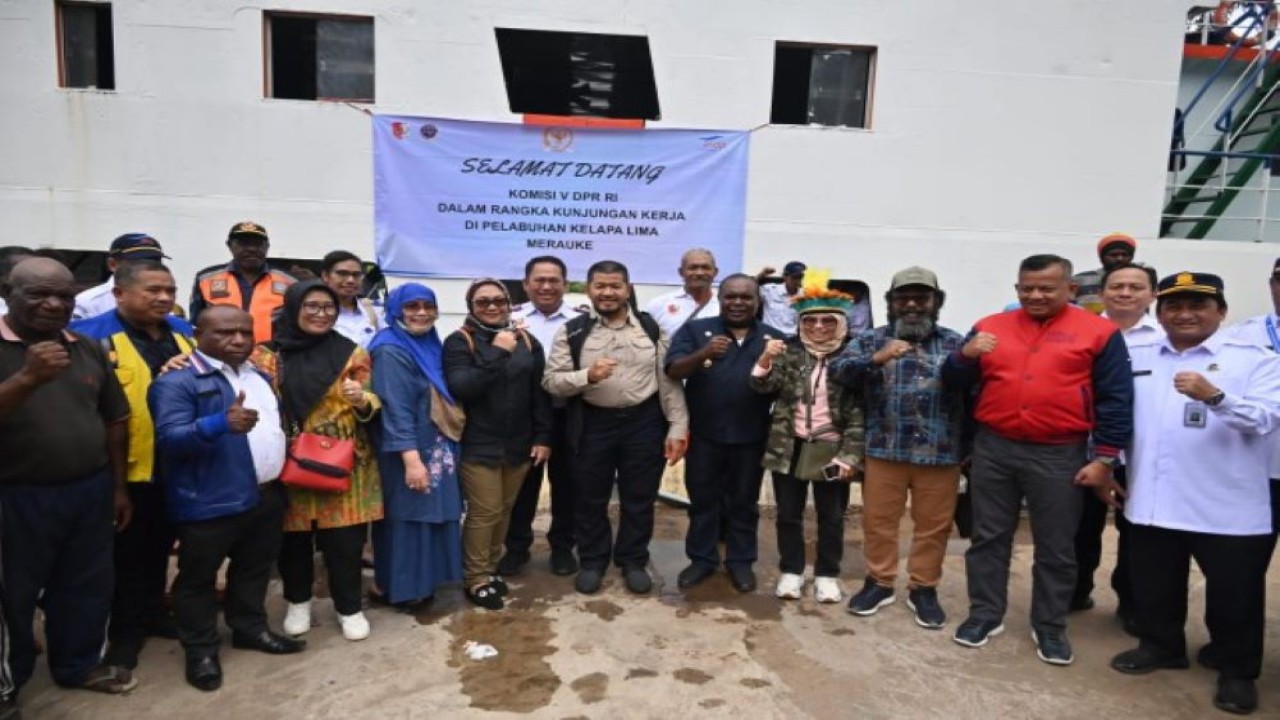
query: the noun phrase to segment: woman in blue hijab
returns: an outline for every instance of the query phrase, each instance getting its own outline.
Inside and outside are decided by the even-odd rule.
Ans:
[[[446,387],[442,362],[442,344],[435,324],[439,314],[435,293],[423,284],[408,283],[390,292],[385,307],[386,328],[380,331],[368,345],[373,359],[373,389],[383,402],[379,463],[384,501],[384,519],[373,524],[376,600],[406,608],[432,599],[437,586],[462,579],[460,525],[462,503],[457,474],[457,460],[463,417]]]

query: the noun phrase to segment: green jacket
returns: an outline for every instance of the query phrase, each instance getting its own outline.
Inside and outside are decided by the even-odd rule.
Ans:
[[[789,473],[795,448],[795,408],[799,405],[812,405],[811,392],[811,377],[817,360],[804,349],[799,340],[789,340],[786,352],[774,359],[771,372],[763,377],[751,377],[750,384],[753,390],[765,394],[776,394],[772,415],[771,427],[762,464],[765,469],[777,472]],[[864,416],[859,389],[843,386],[828,377],[827,389],[833,424],[842,436],[836,459],[861,470],[864,454]],[[838,350],[827,356],[828,360],[838,354]]]

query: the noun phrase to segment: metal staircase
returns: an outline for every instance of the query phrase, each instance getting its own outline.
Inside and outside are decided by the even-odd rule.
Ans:
[[[1262,192],[1262,210],[1256,218],[1247,218],[1259,222],[1259,240],[1265,229],[1270,172],[1258,177],[1259,171],[1280,160],[1280,68],[1274,42],[1277,11],[1275,2],[1248,2],[1233,19],[1234,42],[1215,70],[1175,121],[1175,137],[1182,137],[1189,119],[1207,92],[1230,67],[1239,67],[1242,50],[1256,54],[1218,105],[1207,113],[1218,138],[1209,150],[1174,148],[1171,152],[1172,174],[1169,198],[1162,214],[1161,235],[1204,239],[1243,191]],[[1197,163],[1182,183],[1177,182],[1177,166],[1187,161],[1183,158]],[[1200,133],[1208,123],[1207,119],[1193,135]]]

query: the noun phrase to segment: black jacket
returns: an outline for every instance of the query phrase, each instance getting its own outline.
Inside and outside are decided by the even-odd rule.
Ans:
[[[518,331],[516,348],[509,352],[491,345],[495,332],[474,324],[469,318],[465,327],[449,335],[445,341],[443,362],[449,391],[465,410],[466,420],[461,443],[463,461],[489,465],[517,465],[528,460],[532,445],[551,445],[552,433],[551,397],[540,387],[545,364],[543,351],[538,341],[526,332]]]

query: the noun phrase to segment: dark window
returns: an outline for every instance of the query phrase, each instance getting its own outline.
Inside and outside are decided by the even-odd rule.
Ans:
[[[268,13],[269,63],[267,96],[276,98],[313,100],[320,99],[341,99],[373,102],[374,98],[374,26],[371,18],[335,18],[273,13]]]
[[[647,37],[496,28],[495,32],[511,111],[517,113],[657,120],[660,116],[655,80]]]
[[[867,127],[869,118],[869,95],[875,49],[862,47],[821,46],[778,43],[776,47],[771,122],[775,124],[814,124],[832,126]]]
[[[104,89],[110,90],[115,88],[111,5],[106,3],[86,3],[58,2],[56,6],[60,49],[60,83],[61,87]]]

